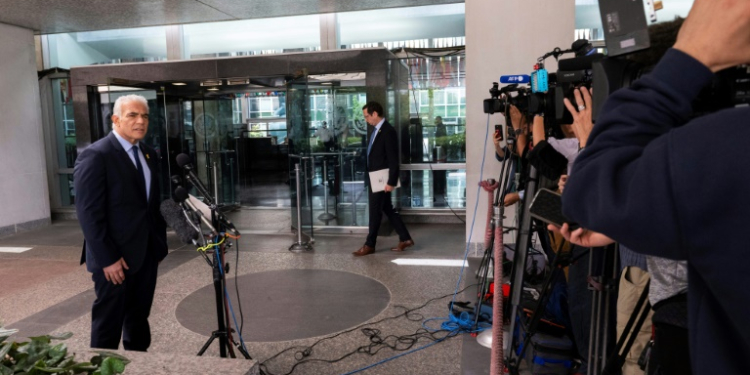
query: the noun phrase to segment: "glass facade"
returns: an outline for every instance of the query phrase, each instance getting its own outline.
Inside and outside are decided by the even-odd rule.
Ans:
[[[73,117],[73,104],[70,89],[70,80],[67,78],[51,79],[52,87],[52,104],[54,112],[54,137],[56,154],[54,158],[56,166],[56,174],[58,181],[60,200],[60,207],[66,207],[71,206],[75,204],[75,195],[72,170],[74,166],[77,155],[75,123]]]
[[[406,71],[404,75],[393,75],[404,82],[404,86],[410,88],[405,92],[394,92],[389,107],[398,118],[396,122],[400,124],[402,177],[402,190],[397,200],[402,208],[429,208],[464,209],[466,204],[465,181],[466,146],[466,122],[465,57],[461,56],[431,57],[425,56],[415,56],[393,61],[393,66]]]
[[[465,44],[465,4],[435,5],[416,7],[362,11],[341,13],[337,14],[340,44],[342,48],[362,48],[382,46],[389,48],[407,47],[412,48],[436,48],[457,46]]]
[[[198,58],[253,55],[275,53],[313,51],[320,49],[320,17],[316,15],[259,19],[212,23],[190,24],[183,26],[185,55],[189,58]]]
[[[292,187],[293,164],[288,158],[289,154],[305,155],[305,194],[309,204],[311,225],[367,226],[367,196],[364,184],[366,166],[363,152],[368,129],[360,110],[368,98],[363,75],[354,81],[313,77],[292,95],[289,87],[271,85],[268,92],[254,84],[250,90],[222,88],[220,92],[198,87],[197,82],[187,83],[196,87],[192,94],[179,93],[170,83],[136,83],[130,86],[111,86],[101,91],[97,134],[107,134],[111,129],[111,107],[119,95],[136,93],[147,97],[152,115],[148,141],[164,158],[163,191],[167,194],[171,185],[168,177],[177,171],[173,157],[182,152],[189,154],[212,190],[216,190],[222,203],[237,205],[291,207],[293,196],[266,196],[258,181]],[[453,180],[462,178],[463,167],[450,169],[436,163],[465,163],[465,96],[463,62],[460,57],[428,58],[410,56],[397,63],[413,71],[413,76],[400,75],[397,84],[392,83],[384,104],[395,113],[394,102],[407,97],[393,121],[405,120],[401,142],[412,142],[411,151],[402,155],[402,163],[435,167],[436,171],[408,171],[401,179],[409,185],[402,189],[409,199],[394,198],[394,203],[407,202],[403,207],[462,207],[463,193],[448,186],[462,186]],[[381,47],[438,48],[465,45],[464,4],[441,5],[342,13],[337,14],[336,26],[341,48]],[[182,58],[202,58],[320,50],[321,15],[180,25]],[[165,27],[141,28],[47,35],[43,39],[49,54],[44,67],[68,67],[82,65],[167,60],[167,39],[174,43],[176,30]],[[61,148],[60,163],[72,168],[75,158],[75,131],[69,106],[60,106],[60,144],[70,144]],[[61,171],[60,187],[64,204],[73,204],[72,171]],[[301,111],[297,117],[286,109],[292,102]],[[418,127],[408,124],[419,120]]]
[[[146,27],[140,28],[109,30],[46,35],[49,59],[45,63],[45,68],[57,67],[67,69],[73,66],[132,62],[155,61],[166,60],[167,54],[166,27]]]

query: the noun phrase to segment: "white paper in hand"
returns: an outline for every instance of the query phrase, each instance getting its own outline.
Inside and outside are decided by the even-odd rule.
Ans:
[[[369,172],[371,192],[375,193],[384,191],[386,185],[388,181],[389,175],[389,169],[383,169],[381,170]],[[397,183],[396,188],[401,187],[400,183],[400,179],[397,179]]]

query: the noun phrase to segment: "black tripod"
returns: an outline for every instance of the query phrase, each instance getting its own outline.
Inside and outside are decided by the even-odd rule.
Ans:
[[[202,356],[215,339],[219,339],[219,344],[220,356],[226,358],[228,349],[230,358],[236,358],[233,348],[229,343],[232,342],[238,349],[245,359],[252,359],[243,346],[231,340],[231,328],[228,327],[229,317],[224,293],[226,281],[224,270],[228,270],[228,264],[224,264],[224,256],[226,246],[223,242],[222,244],[214,246],[212,266],[213,280],[215,296],[218,329],[213,332],[207,341],[200,350],[197,355]],[[214,227],[218,229],[220,234],[227,228],[217,217],[215,206],[211,206],[212,220]],[[218,237],[214,240],[218,241]]]

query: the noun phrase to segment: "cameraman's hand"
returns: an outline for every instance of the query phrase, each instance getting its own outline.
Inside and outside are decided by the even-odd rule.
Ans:
[[[688,16],[680,30],[674,48],[688,54],[706,66],[714,72],[733,66],[745,63],[750,63],[750,2],[746,0],[695,0]]]
[[[576,245],[587,247],[597,247],[606,246],[615,242],[614,240],[603,234],[583,228],[579,228],[572,232],[570,231],[567,223],[564,223],[562,227],[558,227],[552,224],[547,225],[548,230],[560,234],[568,241]]]
[[[592,116],[592,91],[584,87],[574,89],[574,96],[576,103],[575,108],[568,98],[563,99],[566,107],[572,115],[574,121],[572,125],[575,134],[579,141],[579,144],[581,148],[585,147],[589,136],[593,127]]]
[[[514,105],[510,105],[510,116],[512,127],[517,130],[522,128],[524,126],[523,121],[523,116],[519,109],[515,106]]]
[[[505,195],[503,204],[506,208],[507,207],[520,201],[520,196],[518,192],[510,192],[512,193],[508,193]]]

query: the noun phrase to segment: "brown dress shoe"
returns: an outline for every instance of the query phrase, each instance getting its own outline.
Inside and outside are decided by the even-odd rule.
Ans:
[[[401,252],[405,250],[405,249],[409,247],[414,246],[414,241],[410,239],[410,240],[399,242],[397,246],[393,248],[391,248],[391,251],[396,251]]]
[[[363,245],[363,247],[356,251],[352,253],[353,255],[358,257],[367,255],[372,254],[375,252],[375,248],[367,245]]]

